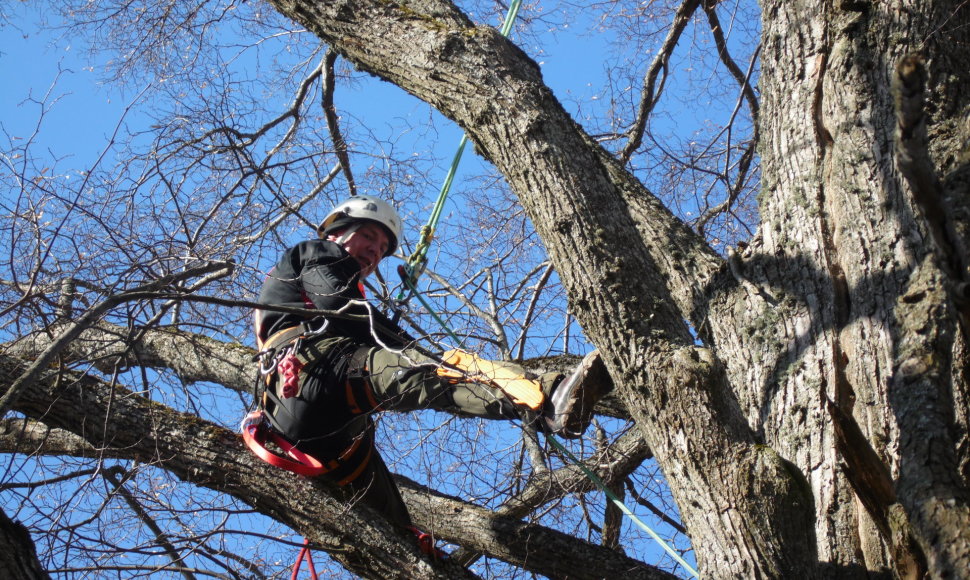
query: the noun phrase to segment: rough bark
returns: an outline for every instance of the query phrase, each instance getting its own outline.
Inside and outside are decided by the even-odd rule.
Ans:
[[[783,456],[793,461],[807,476],[815,495],[820,560],[831,565],[828,575],[853,577],[894,568],[899,560],[912,560],[909,528],[894,502],[897,494],[904,507],[910,501],[900,476],[904,457],[896,451],[901,439],[926,435],[920,425],[900,423],[901,399],[894,399],[900,342],[912,334],[911,315],[897,310],[896,299],[908,292],[911,274],[929,250],[923,222],[894,157],[894,105],[891,80],[900,59],[918,46],[936,56],[930,77],[940,80],[953,72],[954,53],[967,51],[963,36],[967,15],[958,2],[906,3],[889,7],[876,2],[763,2],[763,41],[762,110],[775,113],[762,116],[762,228],[731,266],[737,277],[745,281],[746,295],[726,292],[712,303],[709,327],[750,423]],[[953,85],[967,87],[963,66],[938,87],[934,108],[942,113],[937,129],[944,135],[949,115],[966,107],[966,97],[955,97]],[[962,347],[937,343],[936,357],[965,359]],[[848,431],[865,435],[852,441],[860,453],[844,454]],[[863,509],[875,496],[873,489],[889,486],[876,509]],[[950,393],[961,388],[959,381],[937,386]],[[957,156],[951,144],[949,151],[938,151],[939,160]],[[853,488],[865,480],[865,487],[855,502]],[[824,409],[830,400],[837,412],[832,416]],[[937,479],[924,473],[924,482]]]
[[[81,330],[77,337],[61,347],[58,356],[65,361],[87,361],[107,375],[122,369],[137,367],[172,370],[186,383],[201,381],[213,382],[234,390],[246,392],[251,390],[254,377],[253,358],[256,350],[239,344],[224,343],[202,335],[171,327],[127,328],[99,321]],[[53,327],[41,332],[27,336],[7,346],[7,352],[12,355],[32,358],[50,348],[62,327]]]
[[[901,432],[899,447],[899,473],[896,487],[899,498],[913,526],[913,534],[926,556],[930,575],[935,578],[963,578],[970,569],[970,495],[960,475],[954,435],[954,409],[950,378],[951,359],[948,355],[953,343],[954,317],[944,289],[946,282],[928,258],[914,273],[907,293],[901,297],[897,309],[901,334],[898,343],[889,395]]]

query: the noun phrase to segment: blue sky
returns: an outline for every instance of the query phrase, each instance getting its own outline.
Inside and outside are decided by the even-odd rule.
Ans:
[[[27,138],[33,133],[42,110],[39,101],[50,100],[43,127],[42,142],[50,145],[57,156],[69,155],[78,169],[83,169],[100,153],[133,95],[102,81],[104,62],[92,61],[83,44],[85,39],[73,39],[57,31],[39,30],[32,24],[41,17],[31,3],[20,3],[9,11],[14,13],[11,22],[0,28],[0,74],[5,78],[0,93],[0,123],[7,134],[17,138]],[[543,36],[543,54],[537,57],[547,82],[562,99],[596,100],[594,88],[603,83],[603,64],[593,39],[582,35],[548,34]],[[338,110],[364,118],[370,126],[379,132],[382,125],[394,123],[394,118],[413,116],[420,118],[428,115],[429,107],[389,83],[375,81],[358,90],[340,89],[336,97]],[[443,129],[439,156],[450,158],[458,144],[461,132],[451,123],[451,128]],[[540,50],[534,47],[532,51],[534,55]]]
[[[68,40],[48,33],[18,29],[11,25],[0,28],[0,73],[5,79],[0,95],[0,121],[8,134],[21,138],[29,137],[35,128],[43,106],[38,103],[50,96],[59,97],[51,106],[44,125],[45,141],[58,144],[58,153],[76,155],[78,167],[82,167],[92,160],[91,154],[100,150],[124,108],[123,97],[100,83],[97,72]]]

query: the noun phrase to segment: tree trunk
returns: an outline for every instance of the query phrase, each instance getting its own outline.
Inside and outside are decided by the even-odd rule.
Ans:
[[[3,510],[0,510],[0,577],[5,578],[27,580],[44,580],[50,577],[37,559],[35,546],[26,528],[22,525],[10,519]]]
[[[923,424],[903,419],[904,399],[899,397],[900,344],[918,331],[896,298],[907,294],[929,247],[917,208],[894,160],[894,105],[890,81],[900,57],[922,45],[928,54],[967,52],[966,39],[957,41],[952,32],[966,26],[966,10],[956,19],[960,2],[918,2],[890,8],[867,2],[798,2],[763,2],[762,110],[775,113],[762,115],[762,226],[757,237],[733,265],[754,290],[715,301],[710,328],[751,425],[783,456],[792,460],[807,476],[815,495],[819,559],[830,567],[830,576],[857,577],[894,567],[896,560],[912,557],[908,533],[893,534],[890,516],[897,493],[905,506],[904,454],[896,452],[901,438],[923,440],[929,434]],[[957,103],[952,80],[939,88],[938,111],[966,110],[966,75],[962,74],[963,100]],[[942,340],[930,349],[946,377],[953,343]],[[933,318],[931,333],[953,333],[953,316]],[[941,408],[940,425],[954,425],[953,404]],[[846,447],[868,446],[873,453],[850,456],[838,451]],[[952,385],[945,379],[937,392],[952,401]],[[937,79],[952,65],[934,57]],[[941,443],[953,457],[956,441],[947,436]],[[968,539],[967,527],[950,536],[960,544]],[[958,151],[937,151],[939,159],[952,159]],[[942,308],[946,297],[925,297]],[[865,438],[845,439],[855,429]],[[950,122],[945,114],[938,119],[942,129]],[[838,417],[825,411],[829,400]],[[851,424],[839,430],[839,417]],[[962,346],[954,356],[965,361]],[[889,490],[877,498],[874,488]],[[966,516],[950,513],[959,522]],[[920,478],[938,479],[925,473]]]
[[[347,59],[421,97],[463,126],[479,149],[509,180],[547,247],[586,335],[599,347],[628,407],[664,470],[691,535],[702,571],[724,577],[854,577],[893,567],[895,559],[914,561],[907,524],[896,519],[894,479],[907,473],[896,450],[904,425],[890,386],[899,380],[900,342],[908,331],[896,302],[928,250],[919,215],[893,159],[894,106],[890,86],[896,61],[915,47],[965,52],[966,11],[956,2],[912,3],[891,7],[869,2],[765,2],[762,79],[762,228],[747,249],[726,264],[666,210],[570,119],[542,83],[536,65],[491,29],[475,27],[449,3],[430,0],[400,5],[362,1],[323,3],[277,0],[274,5],[338,48]],[[932,89],[942,124],[965,107],[965,78],[946,80],[953,64],[939,59],[929,76],[947,82]],[[694,346],[685,318],[708,339],[714,353]],[[950,353],[938,352],[941,376],[949,377]],[[909,516],[922,521],[921,509],[902,500]],[[942,316],[939,331],[946,336],[954,319]],[[962,522],[963,499],[957,499],[953,522]],[[967,531],[955,531],[947,536],[963,543]],[[953,570],[961,556],[947,564],[934,570]],[[942,518],[927,527],[941,531]]]

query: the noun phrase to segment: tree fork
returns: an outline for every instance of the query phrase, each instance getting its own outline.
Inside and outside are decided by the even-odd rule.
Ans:
[[[669,480],[703,563],[708,542],[723,546],[719,553],[733,556],[708,561],[717,574],[744,575],[753,569],[769,575],[810,577],[818,560],[804,526],[795,530],[777,519],[765,518],[780,497],[789,497],[799,486],[782,461],[766,461],[736,404],[709,411],[712,398],[730,399],[730,387],[722,371],[711,381],[707,365],[688,365],[689,370],[677,369],[674,360],[689,360],[693,339],[682,321],[693,313],[709,280],[723,263],[707,244],[675,217],[581,129],[544,85],[537,65],[494,29],[475,27],[452,3],[430,0],[399,5],[375,1],[323,3],[291,0],[274,0],[274,6],[338,48],[354,64],[392,82],[429,103],[462,125],[481,153],[505,175],[547,247],[583,329],[601,352],[626,401],[646,406],[635,418],[668,476]],[[762,491],[777,490],[762,497],[741,493],[723,496],[719,485],[707,490],[704,506],[692,501],[696,485],[683,481],[671,463],[678,457],[691,457],[693,478],[713,471],[743,479],[742,466],[754,468],[755,487]],[[667,385],[668,379],[687,372],[691,384],[709,384],[703,401],[694,400],[688,390]],[[647,374],[649,354],[661,356],[672,375]],[[758,537],[758,546],[749,551],[750,535],[734,535],[734,526]],[[727,511],[739,519],[729,525],[711,515]],[[659,412],[669,402],[680,410],[681,416]],[[803,524],[813,518],[810,511],[792,518]],[[735,462],[722,464],[726,447]],[[797,501],[798,511],[812,508]],[[661,415],[672,424],[654,422]],[[677,434],[676,439],[650,431]]]

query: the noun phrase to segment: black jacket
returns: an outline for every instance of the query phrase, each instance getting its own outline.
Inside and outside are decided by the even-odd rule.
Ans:
[[[346,306],[350,300],[365,300],[362,289],[359,285],[360,266],[339,244],[321,239],[315,239],[302,242],[286,250],[277,264],[269,273],[264,281],[258,303],[308,309],[336,311]],[[399,348],[413,341],[407,334],[378,310],[356,303],[343,311],[341,315],[326,316],[329,321],[327,329],[329,335],[353,338],[361,344],[376,345],[371,330],[376,330],[384,344]],[[262,342],[276,332],[312,320],[314,316],[275,312],[270,310],[256,310],[254,314],[257,335]]]

